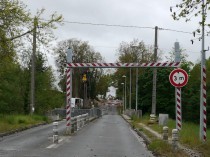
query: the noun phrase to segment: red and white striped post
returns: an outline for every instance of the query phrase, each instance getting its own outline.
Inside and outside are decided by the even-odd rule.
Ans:
[[[171,84],[175,87],[176,87],[175,90],[175,95],[176,111],[176,129],[181,130],[182,126],[182,116],[181,99],[181,87],[185,86],[187,84],[188,80],[188,75],[186,71],[182,69],[178,68],[176,69],[175,69],[170,73],[169,78]]]
[[[182,126],[182,114],[181,99],[181,88],[176,88],[175,92],[176,90],[176,129],[181,130]]]
[[[206,104],[207,106],[206,101],[207,96],[206,93],[206,67],[204,64],[202,69],[203,75],[203,79],[202,77],[203,83],[202,91],[203,95],[203,103],[202,101],[203,105],[203,141],[206,141],[206,137],[207,125],[207,118],[206,113],[207,115]]]
[[[66,75],[66,133],[69,134],[71,133],[71,105],[72,89],[72,69],[68,67],[67,66]],[[71,63],[72,61],[72,53],[71,49],[68,49],[67,52],[67,63]]]
[[[66,122],[67,132],[71,131],[70,130],[71,124],[71,69],[69,68],[67,69],[66,80]]]
[[[176,108],[176,129],[178,129],[180,131],[182,127],[182,113],[181,98],[181,88],[179,87],[175,87],[175,100],[176,106],[175,104]],[[175,52],[175,62],[180,62],[181,60],[181,56],[179,42],[175,42],[174,44]]]
[[[202,36],[202,42],[201,59],[201,78],[200,95],[200,140],[203,142],[205,142],[207,138],[206,136],[207,126],[207,122],[206,113],[207,115],[206,104],[207,106],[206,101],[207,96],[206,93],[206,65],[205,42],[205,13],[206,15],[205,11],[205,7],[202,7],[202,30],[201,28]],[[205,6],[205,0],[202,0],[202,5]]]

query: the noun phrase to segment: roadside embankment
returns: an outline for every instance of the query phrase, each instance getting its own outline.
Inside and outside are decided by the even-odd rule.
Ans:
[[[140,119],[136,117],[129,117],[126,115],[122,115],[122,116],[136,131],[140,136],[144,138],[147,144],[149,149],[154,152],[157,156],[170,156],[177,157],[184,156],[197,157],[201,157],[210,156],[210,142],[208,141],[204,143],[200,142],[198,135],[198,130],[199,130],[197,125],[189,123],[183,123],[183,127],[181,131],[179,133],[178,149],[174,150],[172,145],[172,131],[175,127],[175,121],[169,119],[168,124],[169,131],[168,134],[168,140],[163,140],[163,126],[161,126],[156,123],[153,124],[149,123],[149,118],[148,116],[144,116]],[[208,130],[207,132],[207,136],[208,136],[210,132]]]

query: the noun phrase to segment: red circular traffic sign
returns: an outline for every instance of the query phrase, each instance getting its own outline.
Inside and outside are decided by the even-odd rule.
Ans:
[[[174,70],[170,73],[169,78],[169,80],[172,85],[176,87],[182,87],[186,85],[188,81],[188,75],[186,71],[182,69],[179,68]]]

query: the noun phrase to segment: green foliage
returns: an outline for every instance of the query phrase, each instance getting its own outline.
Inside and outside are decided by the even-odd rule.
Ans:
[[[43,123],[48,121],[47,117],[36,115],[31,116],[21,115],[6,115],[0,114],[0,133],[3,133],[9,131],[18,129],[28,127],[32,125],[37,124]]]
[[[181,150],[176,150],[178,151],[173,150],[172,146],[166,142],[162,140],[156,140],[152,141],[152,143],[150,143],[148,148],[150,148],[148,149],[152,151],[158,156],[162,155],[160,156],[174,157],[178,157],[182,156],[183,157],[187,157],[188,155]]]
[[[149,62],[153,60],[153,56],[152,47],[150,46],[146,46],[143,41],[139,41],[136,39],[134,39],[134,40],[128,43],[124,42],[121,43],[118,50],[119,59],[118,59],[120,63],[133,63],[137,62],[141,63],[145,62]],[[128,95],[130,88],[130,69],[128,68],[118,68],[115,73],[113,77],[115,84],[118,88],[117,93],[117,98],[118,96],[121,100],[122,99],[123,91],[123,86],[120,84],[126,82],[126,92],[127,90],[126,98],[127,102],[126,103],[128,106],[129,102],[129,93]],[[132,105],[136,104],[135,103],[135,79],[132,79],[131,84],[131,85],[132,101],[131,99]],[[131,71],[131,76],[132,78],[136,78],[136,69],[132,68]],[[139,76],[143,74],[145,70],[139,68]],[[122,77],[124,74],[126,77],[127,78]],[[139,81],[139,84],[141,84],[141,81]],[[134,106],[131,107],[135,108],[134,107]]]
[[[102,61],[102,56],[91,47],[88,43],[88,42],[75,39],[69,39],[64,41],[59,42],[57,46],[54,51],[54,52],[57,56],[56,60],[56,64],[58,68],[58,71],[60,75],[60,80],[59,85],[63,92],[65,92],[65,87],[66,89],[65,83],[66,77],[65,79],[66,73],[65,74],[66,64],[66,52],[69,47],[73,52],[74,57],[73,58],[73,62],[78,63],[100,62]],[[84,82],[82,82],[82,78],[85,73],[87,76],[87,87],[90,98],[94,99],[98,93],[96,91],[96,85],[103,73],[103,69],[91,68],[82,68],[76,69],[76,67],[73,71],[73,75],[72,86],[73,84],[72,91],[73,89],[72,96],[74,97],[78,97],[83,98],[84,96],[84,92],[83,94],[84,88]]]
[[[171,7],[170,9],[172,13],[172,16],[174,20],[180,20],[181,18],[185,19],[186,22],[191,21],[192,16],[193,17],[202,16],[202,21],[199,22],[199,26],[200,25],[204,24],[208,26],[210,26],[210,24],[209,23],[205,24],[208,15],[208,10],[210,10],[209,4],[210,2],[209,0],[204,1],[204,6],[201,0],[183,0],[176,4],[176,7]],[[205,13],[203,17],[202,15],[202,10],[204,7]],[[198,29],[195,31],[199,34],[200,33],[200,29]]]
[[[200,120],[200,76],[200,63],[194,64],[187,60],[187,56],[182,48],[181,53],[181,68],[187,72],[189,76],[188,82],[186,86],[182,87],[182,116],[184,121],[189,121],[198,124]],[[158,68],[157,73],[156,104],[156,111],[157,115],[160,113],[165,113],[169,114],[170,118],[175,118],[175,87],[172,86],[169,81],[169,73],[175,68]],[[151,113],[152,95],[152,91],[153,83],[152,85],[153,77],[153,68],[139,68],[138,85],[138,108],[141,109],[143,114]],[[124,42],[120,45],[119,52],[119,62],[125,63],[126,62],[148,62],[152,61],[153,56],[152,55],[153,51],[145,49],[143,42],[139,42],[135,40],[129,43]],[[118,87],[117,93],[117,97],[122,100],[123,94],[123,86],[120,84],[126,82],[126,96],[127,101],[126,103],[128,108],[129,100],[130,76],[130,72],[128,68],[119,68],[112,77],[115,86]],[[206,60],[207,76],[207,103],[210,101],[210,95],[208,91],[210,88],[210,58]],[[132,108],[135,108],[135,74],[135,70],[132,69],[131,76],[132,74],[132,88],[131,93],[132,101]],[[168,58],[169,62],[174,60],[174,48]],[[210,126],[210,114],[207,114],[207,125]],[[210,112],[210,106],[207,105],[207,113]],[[126,78],[122,77],[125,74]],[[150,57],[144,57],[144,55],[148,56]],[[134,47],[133,45],[138,45]],[[133,59],[137,58],[137,60]]]
[[[105,97],[106,96],[106,92],[108,92],[108,87],[110,86],[111,82],[111,76],[109,75],[102,75],[99,80],[99,82],[97,82],[96,87],[96,92],[99,94],[104,96]]]
[[[30,47],[33,36],[31,34],[34,29],[34,25],[39,26],[37,32],[37,50],[39,50],[41,46],[48,46],[49,42],[53,39],[53,35],[51,30],[56,28],[55,24],[62,23],[62,16],[55,13],[52,15],[49,21],[42,21],[40,16],[44,13],[44,9],[38,11],[35,20],[31,15],[25,4],[19,0],[0,0],[0,17],[1,21],[0,28],[0,93],[0,113],[9,114],[26,114],[29,112],[30,96],[30,71],[31,47]],[[36,100],[35,105],[37,113],[44,113],[48,110],[63,105],[64,101],[63,95],[56,89],[53,84],[54,82],[53,73],[51,68],[44,65],[46,61],[43,57],[43,54],[37,52],[36,83]],[[23,123],[25,121],[20,118],[19,123]]]

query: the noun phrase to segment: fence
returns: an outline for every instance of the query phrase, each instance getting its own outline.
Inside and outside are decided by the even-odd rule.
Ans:
[[[130,117],[134,115],[140,118],[142,117],[142,110],[138,110],[136,111],[133,109],[129,110],[126,110],[125,113],[127,115]]]
[[[88,114],[89,118],[95,118],[100,117],[102,116],[102,112],[100,108],[92,108],[90,109],[72,109],[71,113],[71,117],[74,117],[85,114]],[[57,108],[53,110],[48,114],[48,117],[52,119],[53,121],[63,119],[67,118],[66,117],[66,109],[58,108]]]

